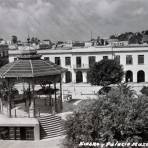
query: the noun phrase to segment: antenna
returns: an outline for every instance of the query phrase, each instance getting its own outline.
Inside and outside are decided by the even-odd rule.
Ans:
[[[92,30],[91,32],[91,41],[92,39]]]

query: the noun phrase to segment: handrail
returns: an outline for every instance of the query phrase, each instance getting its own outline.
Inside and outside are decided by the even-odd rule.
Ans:
[[[15,109],[13,114],[12,112],[12,117],[17,118],[17,117],[21,118],[22,116],[22,118],[26,117],[30,118],[34,117],[34,111],[35,113],[35,117],[40,117],[41,116],[40,109],[39,107],[34,109],[29,109],[27,113],[27,115],[23,114],[22,115],[18,114],[18,109]],[[32,116],[31,114],[32,112]]]

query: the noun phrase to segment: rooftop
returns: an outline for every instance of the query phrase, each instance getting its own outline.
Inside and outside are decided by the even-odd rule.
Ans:
[[[35,118],[8,118],[6,117],[2,118],[1,116],[0,121],[0,126],[17,126],[15,125],[24,126],[32,126],[40,124],[39,123],[37,119]]]

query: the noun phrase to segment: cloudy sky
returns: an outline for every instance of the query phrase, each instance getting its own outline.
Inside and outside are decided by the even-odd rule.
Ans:
[[[148,29],[148,0],[0,0],[0,37],[7,39],[11,37],[11,35],[17,35],[19,39],[24,40],[28,35],[32,36],[36,36],[41,39],[62,40],[86,40],[90,39],[91,30],[95,38],[98,35],[105,37],[111,34],[115,33],[119,33],[128,31],[132,31],[134,32],[143,30]]]

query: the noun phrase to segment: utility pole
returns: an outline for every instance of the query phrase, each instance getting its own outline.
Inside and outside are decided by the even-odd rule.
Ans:
[[[92,39],[92,30],[91,32],[91,41]]]

